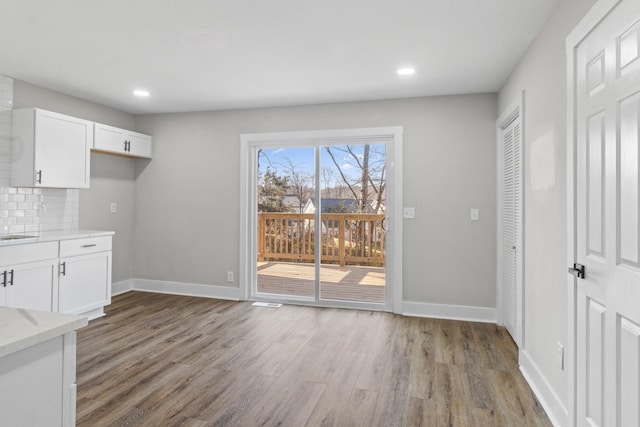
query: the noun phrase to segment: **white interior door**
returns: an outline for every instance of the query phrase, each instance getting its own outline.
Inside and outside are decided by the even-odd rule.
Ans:
[[[581,32],[570,52],[570,58],[575,57],[575,69],[570,73],[575,111],[575,198],[575,266],[569,270],[576,276],[573,287],[575,314],[575,399],[577,424],[593,426],[640,426],[640,182],[639,168],[640,114],[640,0],[602,1],[594,8],[603,18],[586,17],[593,23],[587,28],[579,26],[575,31]],[[579,273],[580,265],[584,266],[584,274]]]

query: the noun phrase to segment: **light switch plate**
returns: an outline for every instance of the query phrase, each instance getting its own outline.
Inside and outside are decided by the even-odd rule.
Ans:
[[[475,208],[472,208],[470,212],[470,219],[473,221],[479,221],[479,209]]]
[[[403,210],[403,218],[407,219],[411,219],[415,218],[415,208],[413,207],[404,207]]]
[[[111,202],[110,205],[110,213],[114,214],[117,213],[117,203],[115,202]]]

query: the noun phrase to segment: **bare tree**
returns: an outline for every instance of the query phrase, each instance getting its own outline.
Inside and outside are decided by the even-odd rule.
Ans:
[[[308,198],[310,197],[312,189],[313,175],[306,171],[301,171],[294,162],[287,158],[285,158],[285,164],[282,165],[282,169],[287,175],[290,193],[297,197],[298,201],[298,211],[301,213]]]
[[[357,200],[360,211],[364,213],[370,205],[373,212],[379,213],[384,203],[386,182],[385,171],[386,173],[384,146],[365,144],[361,151],[350,145],[333,147],[325,146],[326,150],[335,166],[342,180],[355,200]],[[350,175],[344,170],[348,168],[357,169],[360,173]]]
[[[322,168],[322,177],[324,185],[325,193],[325,197],[330,198],[335,197],[333,193],[335,192],[332,187],[334,179],[334,170],[331,168],[326,166]]]

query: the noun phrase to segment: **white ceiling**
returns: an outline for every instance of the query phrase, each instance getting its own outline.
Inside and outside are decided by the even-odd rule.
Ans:
[[[173,112],[292,105],[466,93],[493,92],[498,90],[550,14],[558,0],[107,0],[0,0],[2,19],[0,26],[0,74],[133,113]],[[417,73],[409,78],[396,75],[396,69],[403,66],[413,66]],[[148,89],[152,95],[146,99],[134,98],[132,91],[138,88]]]

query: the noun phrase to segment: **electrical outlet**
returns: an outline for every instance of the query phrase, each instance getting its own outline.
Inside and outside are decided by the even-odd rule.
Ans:
[[[407,219],[411,219],[415,218],[415,208],[411,207],[404,207],[403,210],[403,218]]]
[[[115,202],[111,202],[110,205],[110,213],[114,214],[117,213],[117,203]]]
[[[234,275],[233,271],[228,271],[227,274],[227,282],[230,283],[234,282]]]
[[[564,370],[564,349],[563,345],[559,342],[557,342],[556,357],[556,363],[561,370]]]

